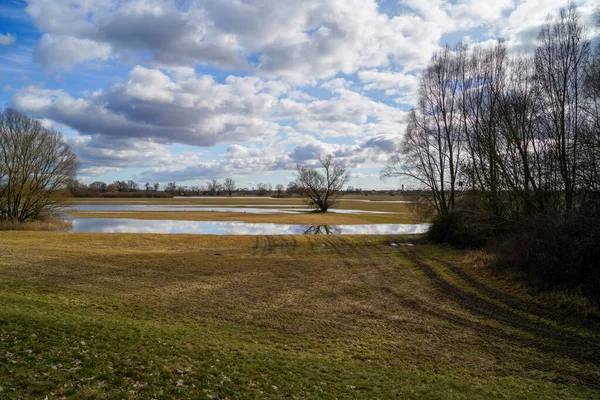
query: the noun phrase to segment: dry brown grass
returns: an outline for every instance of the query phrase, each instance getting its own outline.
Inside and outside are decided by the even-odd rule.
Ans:
[[[18,231],[69,231],[72,227],[72,223],[67,220],[57,218],[51,219],[31,221],[22,222],[8,221],[0,221],[0,231],[11,231],[9,230]]]

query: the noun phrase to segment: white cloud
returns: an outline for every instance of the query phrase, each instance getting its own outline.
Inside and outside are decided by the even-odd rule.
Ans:
[[[12,99],[12,106],[37,116],[49,118],[69,126],[83,134],[92,135],[97,134],[117,138],[147,138],[163,143],[182,143],[191,145],[206,146],[237,141],[241,142],[262,139],[274,136],[280,127],[269,119],[276,105],[278,96],[287,90],[287,85],[277,82],[268,82],[255,77],[229,77],[225,83],[216,83],[211,76],[195,76],[174,80],[158,70],[137,66],[130,71],[126,82],[114,85],[107,93],[97,92],[91,97],[75,98],[63,91],[31,86],[18,90]]]
[[[9,33],[4,34],[0,33],[0,46],[7,46],[15,43],[16,39],[16,36]]]
[[[92,59],[107,60],[111,53],[111,47],[109,44],[98,42],[85,38],[79,38],[72,36],[65,35],[45,34],[41,39],[38,45],[38,50],[36,54],[36,58],[41,61],[43,65],[50,69],[62,68],[66,69],[70,69],[74,64]]]
[[[418,79],[415,75],[409,74],[405,74],[400,72],[382,71],[372,69],[370,70],[363,70],[358,73],[358,77],[362,82],[366,83],[363,87],[364,90],[383,90],[390,89],[414,91],[418,85]]]
[[[510,14],[507,20],[500,28],[500,37],[505,38],[510,48],[514,50],[521,50],[530,51],[533,47],[539,32],[549,16],[556,15],[559,9],[568,5],[564,0],[522,0]],[[583,1],[579,0],[574,3],[579,5],[578,11],[582,16],[584,23],[589,23],[595,8],[592,1]]]
[[[340,72],[353,73],[359,69],[386,66],[393,60],[417,66],[426,61],[443,31],[437,25],[414,15],[402,15],[392,18],[379,11],[376,0],[289,0],[273,2],[254,0],[227,2],[212,0],[201,3],[193,3],[185,10],[176,7],[176,2],[143,0],[121,2],[106,0],[92,2],[81,0],[67,2],[47,0],[29,0],[27,11],[43,34],[38,46],[38,56],[45,66],[52,68],[68,68],[75,64],[91,60],[105,60],[110,57],[129,57],[141,52],[149,53],[155,66],[174,68],[189,68],[206,62],[220,68],[242,69],[270,78],[282,77],[296,83],[332,77]]]

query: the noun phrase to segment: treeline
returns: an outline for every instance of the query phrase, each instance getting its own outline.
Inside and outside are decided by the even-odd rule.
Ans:
[[[420,79],[418,106],[411,113],[401,153],[391,160],[383,174],[407,176],[420,183],[428,194],[427,208],[421,211],[437,215],[429,235],[434,239],[465,246],[497,245],[501,266],[515,268],[542,286],[577,288],[600,300],[600,117],[600,49],[592,46],[573,4],[563,9],[540,30],[534,51],[527,54],[511,54],[503,43],[488,47],[444,49],[435,55]]]
[[[67,187],[73,197],[91,197],[114,198],[170,198],[174,195],[164,191],[160,191],[160,183],[146,183],[142,189],[137,182],[132,180],[126,181],[116,181],[109,183],[98,181],[93,182],[87,185],[77,180],[72,180]]]
[[[258,183],[256,188],[237,188],[234,179],[227,178],[222,182],[216,179],[209,180],[206,185],[179,185],[175,182],[169,182],[161,186],[158,182],[153,183],[147,182],[142,186],[138,183],[132,180],[125,181],[119,180],[109,183],[98,181],[93,182],[88,185],[77,180],[72,180],[67,187],[73,197],[81,197],[130,198],[134,197],[161,198],[169,198],[175,196],[230,196],[235,195],[240,196],[249,195],[283,197],[291,196],[298,193],[298,189],[295,182],[290,182],[287,187],[282,184],[278,184],[274,187],[270,184]]]

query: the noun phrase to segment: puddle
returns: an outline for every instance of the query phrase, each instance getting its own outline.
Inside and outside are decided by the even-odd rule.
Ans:
[[[425,233],[430,224],[379,224],[357,225],[298,225],[263,223],[248,223],[236,221],[189,221],[167,220],[147,220],[108,218],[72,218],[72,232],[119,233],[148,233],[173,234],[247,235],[296,234],[413,234]]]

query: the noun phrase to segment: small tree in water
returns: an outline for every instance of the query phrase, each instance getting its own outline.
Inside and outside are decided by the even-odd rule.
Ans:
[[[334,156],[330,155],[318,157],[323,169],[323,173],[319,172],[316,168],[312,167],[297,165],[297,170],[296,183],[298,192],[305,198],[309,206],[324,212],[336,205],[338,199],[342,193],[341,191],[350,178],[350,173],[343,165],[333,165]]]
[[[64,141],[62,135],[52,130],[43,127],[40,122],[14,110],[7,109],[0,114],[0,220],[5,220],[19,222],[36,219],[41,219],[55,211],[61,204],[63,190],[74,180],[78,164],[77,156]]]

